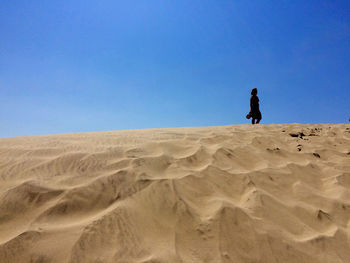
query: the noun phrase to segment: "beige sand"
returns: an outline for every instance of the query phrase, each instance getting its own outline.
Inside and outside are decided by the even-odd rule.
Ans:
[[[0,262],[209,262],[294,263],[350,262],[350,125],[288,125],[247,125],[216,127],[142,130],[86,133],[0,139]]]

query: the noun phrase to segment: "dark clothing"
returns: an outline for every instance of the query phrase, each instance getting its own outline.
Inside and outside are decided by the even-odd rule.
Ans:
[[[250,109],[251,107],[250,113],[252,118],[254,119],[261,120],[262,117],[261,114],[259,107],[259,99],[256,95],[252,95],[250,101]]]

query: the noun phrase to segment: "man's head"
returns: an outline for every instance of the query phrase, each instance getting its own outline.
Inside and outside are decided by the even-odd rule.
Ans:
[[[256,88],[254,88],[253,90],[252,88],[251,95],[257,95],[258,92]]]

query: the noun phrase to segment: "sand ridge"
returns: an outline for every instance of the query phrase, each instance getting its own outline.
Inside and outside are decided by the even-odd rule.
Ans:
[[[328,262],[350,262],[350,126],[343,124],[321,124],[313,125],[286,124],[282,125],[243,125],[211,127],[135,130],[9,138],[0,139],[0,262],[224,262],[299,262],[311,263]]]

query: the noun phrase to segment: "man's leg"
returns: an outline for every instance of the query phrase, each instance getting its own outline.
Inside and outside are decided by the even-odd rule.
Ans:
[[[252,118],[252,124],[255,124],[255,120],[256,119]]]

